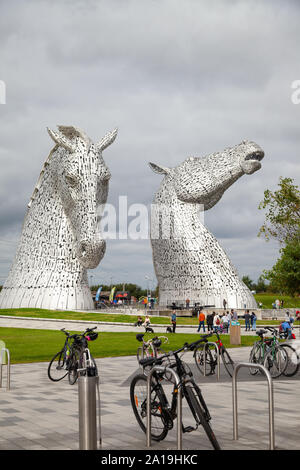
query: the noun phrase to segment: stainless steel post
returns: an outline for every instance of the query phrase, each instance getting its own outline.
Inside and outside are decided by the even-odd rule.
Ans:
[[[244,367],[247,368],[256,368],[263,372],[267,378],[268,384],[268,394],[269,416],[269,449],[274,451],[275,447],[274,419],[274,404],[273,383],[272,378],[269,372],[265,367],[260,364],[246,363],[238,363],[234,369],[232,380],[233,402],[233,439],[238,441],[238,422],[237,399],[237,374],[240,369]]]
[[[7,348],[3,348],[1,349],[0,358],[0,388],[2,388],[3,366],[3,358],[6,351],[7,357],[7,381],[6,390],[10,390],[10,353],[8,349]]]
[[[99,376],[92,377],[80,376],[78,380],[79,414],[79,444],[80,450],[97,450],[97,417],[96,394],[96,389],[99,382]]]
[[[217,343],[213,342],[208,342],[204,344],[204,376],[206,376],[206,359],[207,355],[206,350],[207,352],[207,346],[212,345],[213,345],[216,351],[217,363],[217,379],[219,382],[220,376],[220,356],[219,349]]]
[[[177,450],[182,450],[182,392],[180,384],[180,380],[177,374],[173,369],[166,367],[156,366],[151,369],[147,378],[147,412],[146,435],[146,444],[148,448],[151,447],[151,385],[153,374],[156,372],[171,373],[174,378],[178,393],[177,402]]]

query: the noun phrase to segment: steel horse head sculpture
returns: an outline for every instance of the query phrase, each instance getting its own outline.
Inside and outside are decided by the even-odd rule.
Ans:
[[[93,143],[85,133],[76,127],[70,126],[58,126],[58,131],[47,130],[55,144],[44,165],[28,205],[22,232],[15,259],[0,296],[0,308],[38,308],[61,309],[93,309],[93,302],[88,284],[87,269],[93,269],[98,265],[105,253],[105,242],[101,237],[99,230],[100,207],[106,203],[111,173],[103,160],[102,153],[116,138],[117,130],[107,134],[97,144]]]
[[[150,162],[152,170],[165,176],[155,197],[153,206],[160,215],[156,220],[156,226],[151,226],[151,238],[154,266],[159,286],[159,305],[170,305],[174,302],[185,303],[186,299],[205,305],[213,305],[217,308],[223,308],[223,300],[225,299],[229,308],[256,308],[256,302],[250,291],[239,278],[237,273],[226,254],[212,234],[205,227],[201,222],[199,216],[199,209],[201,205],[204,211],[212,208],[221,198],[224,193],[237,179],[246,174],[250,175],[261,168],[261,161],[264,156],[264,152],[255,142],[245,141],[232,148],[228,148],[221,152],[212,154],[202,158],[195,157],[189,158],[175,168],[167,168]]]

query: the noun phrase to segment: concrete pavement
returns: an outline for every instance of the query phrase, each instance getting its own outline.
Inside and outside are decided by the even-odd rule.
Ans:
[[[79,448],[78,415],[78,387],[69,385],[67,379],[57,383],[51,382],[47,376],[47,363],[11,365],[11,390],[0,389],[0,450],[9,449],[21,449],[74,450]],[[231,381],[222,367],[221,379],[218,383],[215,376],[203,378],[195,368],[191,354],[187,352],[186,361],[193,371],[196,379],[202,390],[212,416],[212,426],[223,449],[268,449],[268,415],[267,386],[262,377],[252,377],[244,370],[238,387],[239,431],[240,439],[236,443],[232,437],[232,390]],[[146,449],[145,434],[139,429],[132,410],[129,397],[129,386],[132,378],[138,371],[136,357],[113,358],[97,359],[97,363],[100,373],[100,383],[103,449],[130,450]],[[280,379],[274,380],[275,408],[275,437],[277,449],[299,449],[300,411],[296,404],[299,398],[299,375],[292,380]],[[183,449],[210,450],[211,446],[203,430],[199,430],[183,435]],[[153,444],[152,450],[176,449],[176,424],[163,442]],[[239,361],[248,361],[249,348],[238,348],[231,351],[233,358]],[[188,409],[184,405],[183,409],[185,426],[191,421]]]
[[[50,381],[47,375],[47,363],[11,365],[11,390],[0,389],[0,450],[35,450],[75,450],[79,448],[78,413],[78,386],[69,386],[67,378],[57,383]],[[222,366],[220,382],[215,376],[203,377],[196,368],[191,353],[186,353],[185,358],[202,390],[212,417],[212,427],[223,449],[257,450],[268,449],[268,406],[266,380],[261,376],[252,376],[244,368],[239,374],[238,397],[239,421],[239,441],[233,441],[232,396],[232,385],[231,380]],[[133,376],[140,371],[135,357],[97,359],[100,381],[103,449],[116,450],[135,450],[146,449],[145,435],[138,426],[131,407],[129,395],[129,387]],[[277,449],[300,449],[299,435],[300,427],[300,411],[296,405],[299,400],[299,383],[300,373],[291,379],[283,378],[274,380],[275,414],[275,441]],[[13,317],[0,317],[0,326],[23,328],[59,329],[63,327],[67,329],[82,331],[87,326],[87,322],[28,319],[17,319]],[[211,446],[203,430],[199,430],[183,435],[183,449],[192,450],[210,450]],[[165,439],[159,443],[153,442],[152,450],[167,450],[176,448],[176,423]],[[235,361],[248,362],[250,348],[237,348],[229,351]],[[135,327],[126,325],[100,325],[98,331],[143,331]],[[184,425],[191,424],[190,411],[183,405]],[[197,328],[178,328],[178,332],[196,332]],[[165,332],[165,327],[156,327],[155,333]],[[4,384],[6,367],[3,366]],[[98,323],[89,322],[90,326]]]

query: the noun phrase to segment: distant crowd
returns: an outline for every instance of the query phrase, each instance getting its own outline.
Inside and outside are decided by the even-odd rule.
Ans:
[[[207,315],[201,310],[198,314],[198,319],[199,323],[197,332],[200,332],[202,327],[204,333],[207,327],[208,332],[212,331],[220,333],[228,333],[230,328],[231,322],[238,321],[238,316],[237,312],[233,309],[223,314],[219,314],[215,312],[209,313]],[[256,323],[257,317],[255,313],[253,312],[250,313],[248,309],[243,316],[245,320],[246,331],[256,331]]]

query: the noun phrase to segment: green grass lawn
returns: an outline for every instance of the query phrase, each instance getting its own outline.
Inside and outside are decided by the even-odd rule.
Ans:
[[[138,320],[136,315],[114,314],[101,313],[64,311],[54,310],[32,309],[0,309],[0,315],[30,317],[34,318],[55,319],[90,321],[129,323],[134,323]],[[198,325],[198,321],[196,317],[177,317],[177,325]],[[151,323],[161,325],[170,325],[170,319],[165,317],[151,316]],[[258,320],[256,325],[280,325],[280,320]],[[243,326],[244,320],[239,320]]]
[[[138,315],[129,315],[117,313],[115,314],[84,312],[64,311],[39,309],[0,309],[0,315],[19,316],[37,318],[58,319],[75,320],[98,321],[109,322],[132,323],[136,323]],[[151,322],[159,324],[169,324],[170,322],[169,318],[159,317],[151,317]],[[178,318],[178,324],[192,324],[191,322],[197,323],[195,318]]]
[[[3,341],[10,352],[12,364],[16,363],[49,362],[54,355],[61,349],[64,343],[65,337],[61,332],[53,330],[48,330],[9,328],[0,328],[0,340]],[[101,332],[95,341],[89,343],[90,349],[94,357],[100,358],[132,355],[136,354],[137,348],[140,344],[136,339],[136,333],[109,333]],[[165,351],[180,349],[185,342],[193,342],[200,338],[198,334],[176,334],[168,334],[169,342],[163,346]],[[251,346],[258,337],[252,336],[246,337],[242,335],[242,346]],[[223,335],[222,340],[226,347],[238,347],[229,345],[230,340],[229,336]],[[147,339],[154,335],[149,334]]]
[[[260,301],[263,305],[263,307],[261,308],[268,309],[272,309],[272,305],[275,301],[276,299],[283,300],[284,302],[283,311],[284,309],[293,308],[299,308],[300,310],[300,298],[294,298],[287,296],[275,294],[262,293],[260,294],[255,294],[254,296],[258,304]]]

